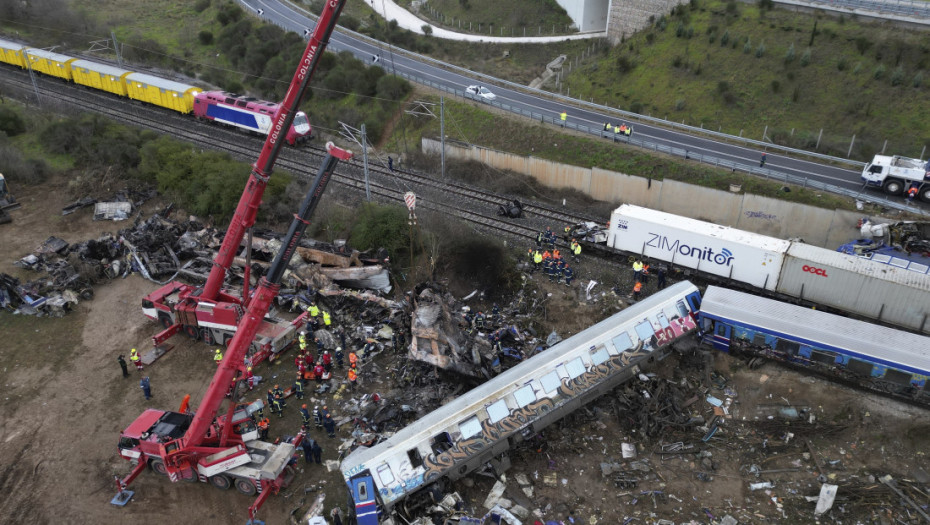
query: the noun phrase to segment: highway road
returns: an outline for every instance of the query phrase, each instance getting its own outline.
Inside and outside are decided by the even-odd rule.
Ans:
[[[466,86],[479,83],[488,87],[497,95],[495,105],[514,112],[542,116],[548,121],[558,122],[560,113],[564,110],[568,113],[567,126],[594,132],[603,128],[603,122],[619,122],[618,115],[598,110],[596,106],[582,102],[569,106],[542,91],[525,88],[507,87],[509,83],[405,52],[400,53],[386,45],[359,38],[340,28],[334,33],[328,48],[331,52],[349,51],[364,61],[371,63],[378,57],[377,63],[389,73],[399,74],[421,83],[428,83],[447,91],[454,91],[461,96]],[[671,148],[679,154],[686,152],[692,158],[700,156],[715,157],[723,165],[734,165],[747,170],[759,166],[761,150],[646,124],[640,122],[635,124],[635,138]],[[834,166],[788,156],[771,150],[767,155],[765,166],[770,177],[788,177],[793,182],[804,178],[814,184],[827,184],[852,192],[861,191],[860,170],[853,167]],[[266,20],[289,30],[302,34],[315,23],[301,11],[275,0],[238,0]],[[871,200],[879,200],[884,196],[880,191],[869,190],[865,196]]]

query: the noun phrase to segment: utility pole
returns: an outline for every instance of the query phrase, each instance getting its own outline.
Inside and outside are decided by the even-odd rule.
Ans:
[[[25,47],[21,47],[21,52],[30,74],[30,78],[34,88],[36,99],[37,104],[40,103],[39,91],[37,86],[37,82],[32,68],[31,67],[31,61]]]
[[[115,31],[111,31],[111,35],[116,56],[119,67],[122,68],[123,66],[120,49],[118,42],[115,35]]]
[[[367,142],[366,127],[364,123],[361,124],[361,132],[363,156],[363,167],[365,183],[366,199],[369,203],[371,200],[369,181],[369,170],[367,150]]]
[[[444,121],[444,97],[440,97],[440,113],[441,135],[441,177],[444,181],[445,175],[445,144]]]

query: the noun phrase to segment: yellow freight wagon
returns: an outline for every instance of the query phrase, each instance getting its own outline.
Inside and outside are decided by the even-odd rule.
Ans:
[[[191,86],[140,73],[131,73],[125,76],[128,97],[139,100],[186,114],[193,110],[194,97],[201,89]]]
[[[85,60],[76,60],[70,64],[73,77],[73,81],[77,84],[123,96],[127,96],[127,89],[124,77],[132,72],[108,65],[100,64]]]
[[[25,69],[25,64],[22,51],[25,46],[21,44],[16,43],[3,40],[0,40],[0,62],[6,63],[20,67]]]
[[[71,80],[72,76],[71,74],[70,63],[76,59],[65,55],[37,49],[26,49],[26,58],[29,62],[33,70],[47,75],[57,77],[66,80]]]

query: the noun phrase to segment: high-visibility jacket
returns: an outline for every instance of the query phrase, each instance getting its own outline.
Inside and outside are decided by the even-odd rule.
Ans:
[[[326,311],[322,311],[322,315],[324,323],[325,326],[329,326],[331,325],[331,321],[330,314]]]
[[[546,260],[550,258],[551,256],[550,252],[547,250],[543,252],[542,255],[543,260]]]
[[[358,358],[355,352],[350,352],[349,355],[349,360],[350,366],[356,364],[358,360]]]
[[[642,283],[640,282],[636,282],[633,289],[634,292],[640,292],[642,288]]]
[[[555,259],[560,259],[560,252],[558,249],[554,249],[556,250],[553,250],[552,257]]]
[[[619,134],[620,133],[620,129],[619,126],[615,126],[614,129],[615,134]]]
[[[317,317],[320,313],[320,309],[314,304],[312,304],[307,307],[307,311],[308,311],[310,316],[313,317]]]
[[[357,378],[357,374],[355,370],[351,368],[348,372],[348,380],[351,382],[355,382]]]
[[[644,265],[641,261],[637,261],[633,263],[632,267],[635,272],[640,272],[644,269]]]
[[[543,257],[542,255],[539,251],[535,251],[537,252],[534,252],[533,257],[534,263],[539,264],[543,261]]]
[[[294,382],[294,390],[295,394],[298,393],[303,393],[303,385],[302,381],[299,380]]]
[[[626,130],[625,131],[625,135],[630,136],[632,135],[633,128],[631,127],[633,126],[627,126]]]
[[[561,121],[564,122],[566,121],[567,117],[567,112],[565,112],[563,111],[560,115]]]
[[[217,364],[218,363],[223,360],[223,354],[218,350],[217,350],[214,355],[214,360]]]
[[[575,243],[573,250],[574,255],[580,255],[581,251],[582,251],[581,246],[579,243]]]
[[[136,362],[140,360],[140,358],[137,353],[131,353],[130,360],[135,363]]]

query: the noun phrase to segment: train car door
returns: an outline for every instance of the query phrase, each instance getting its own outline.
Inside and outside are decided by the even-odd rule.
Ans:
[[[378,514],[375,491],[376,491],[371,475],[366,470],[363,474],[351,479],[351,490],[354,503],[356,520],[358,525],[378,525]]]
[[[730,325],[726,324],[718,320],[714,324],[714,329],[712,343],[714,348],[725,352],[729,352],[732,329]]]

